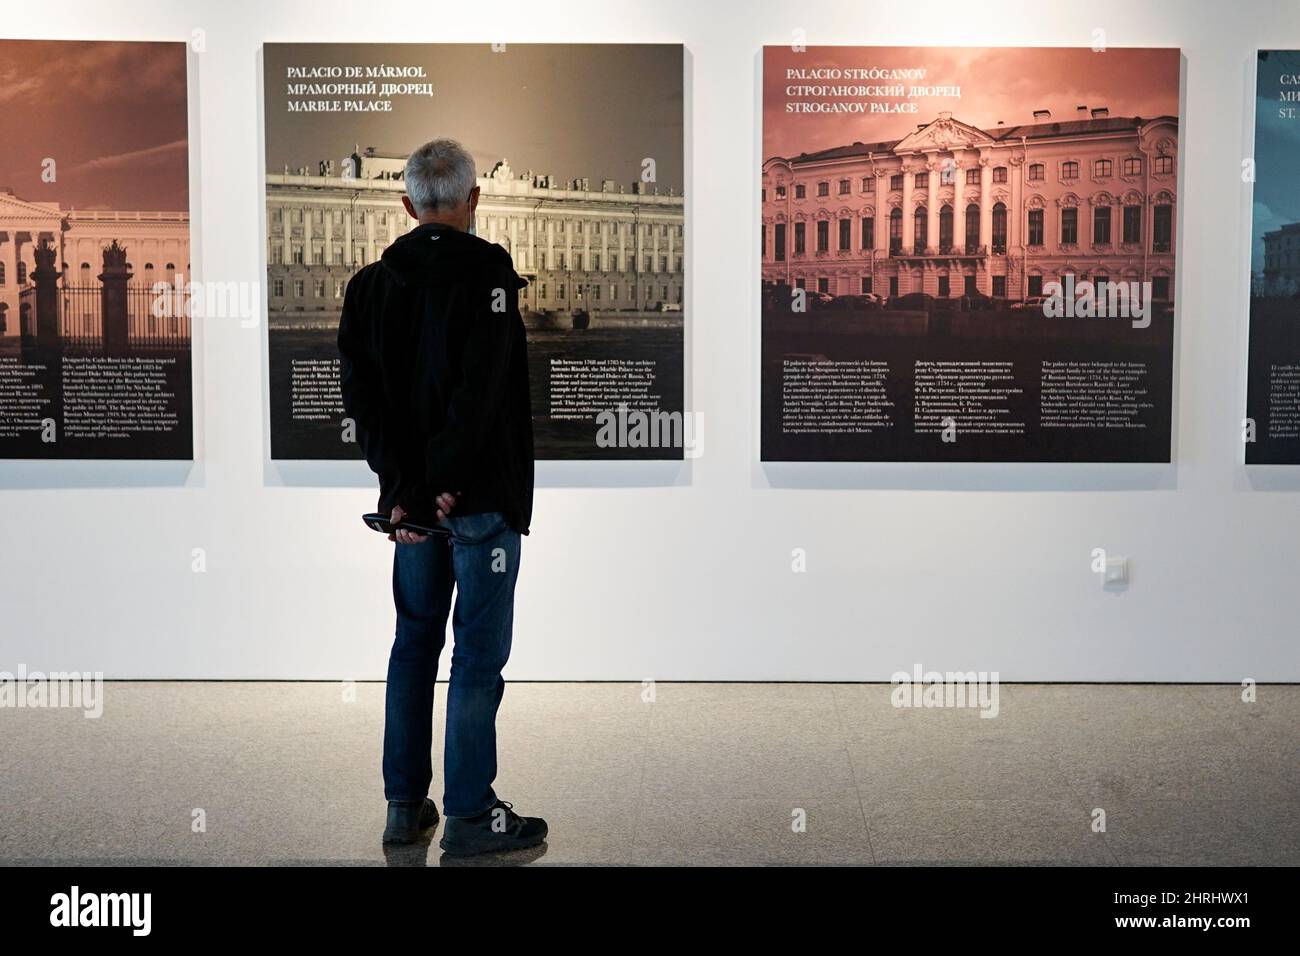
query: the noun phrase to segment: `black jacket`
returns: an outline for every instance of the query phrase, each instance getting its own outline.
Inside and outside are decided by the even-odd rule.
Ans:
[[[355,424],[365,459],[380,481],[379,512],[386,514],[398,503],[415,519],[433,521],[437,493],[462,493],[455,514],[501,511],[517,532],[528,533],[533,498],[533,443],[525,333],[518,307],[518,290],[527,284],[516,274],[510,255],[500,246],[449,227],[423,224],[395,241],[376,262],[357,272],[347,285],[338,336],[343,404]]]

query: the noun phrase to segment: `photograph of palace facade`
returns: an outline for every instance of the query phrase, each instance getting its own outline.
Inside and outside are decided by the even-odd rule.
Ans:
[[[1264,256],[1263,280],[1270,291],[1293,291],[1300,286],[1300,223],[1288,223],[1275,230],[1263,234]]]
[[[1156,301],[1173,301],[1176,231],[1177,117],[1110,117],[1107,110],[1079,107],[1076,117],[1054,121],[1048,111],[1037,111],[1031,124],[980,129],[942,113],[899,141],[847,145],[794,156],[768,158],[762,168],[762,279],[835,295],[924,293],[944,298],[978,294],[1015,300],[1043,294],[1043,285],[1072,273],[1078,281],[1149,281]]]
[[[626,188],[607,179],[594,185],[585,179],[561,182],[528,171],[518,175],[504,159],[478,181],[481,192],[476,218],[477,235],[503,246],[511,255],[516,269],[530,284],[520,294],[520,308],[535,311],[638,311],[680,308],[684,292],[684,198],[640,183]],[[386,247],[415,224],[402,207],[404,157],[366,149],[343,161],[351,166],[348,175],[332,161],[321,161],[314,172],[304,168],[267,175],[268,300],[271,319],[291,317],[311,321],[311,313],[323,313],[321,321],[335,322],[347,281],[356,270],[376,260]]]
[[[99,334],[99,278],[104,268],[103,251],[115,242],[126,251],[132,294],[132,335],[150,333],[150,291],[158,282],[190,282],[188,213],[177,211],[115,211],[65,209],[56,201],[32,201],[0,188],[0,337],[16,337],[31,326],[36,252],[43,240],[54,250],[60,297],[58,317],[62,334],[91,338]],[[188,334],[188,322],[182,315],[175,331],[169,327],[166,334]]]

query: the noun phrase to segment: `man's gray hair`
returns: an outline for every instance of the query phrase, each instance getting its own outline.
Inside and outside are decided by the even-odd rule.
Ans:
[[[458,143],[450,138],[435,139],[421,146],[410,155],[405,165],[404,174],[406,192],[417,212],[421,213],[452,209],[466,202],[477,181],[473,157]]]

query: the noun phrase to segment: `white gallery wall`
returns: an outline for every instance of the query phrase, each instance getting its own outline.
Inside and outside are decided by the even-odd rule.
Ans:
[[[271,41],[552,42],[684,42],[687,52],[688,406],[704,416],[703,456],[681,468],[541,465],[533,534],[525,540],[510,679],[881,680],[911,668],[999,671],[1003,680],[1227,681],[1300,679],[1296,608],[1300,546],[1300,470],[1242,466],[1250,193],[1240,168],[1250,149],[1255,48],[1300,48],[1300,4],[1283,0],[972,2],[606,0],[469,3],[207,0],[69,0],[45,5],[4,0],[0,31],[10,38],[186,39],[202,28],[207,50],[191,55],[191,172],[195,279],[263,283],[259,45]],[[758,54],[763,43],[787,43],[800,28],[811,45],[1089,46],[1100,28],[1111,46],[1179,46],[1185,55],[1181,118],[1175,464],[1168,466],[1034,465],[765,465],[758,462]],[[375,497],[363,465],[277,466],[266,461],[265,326],[260,308],[255,326],[224,318],[196,323],[196,463],[0,463],[0,669],[103,671],[110,678],[382,678],[392,629],[390,546],[358,521]],[[1094,547],[1130,559],[1130,587],[1107,593],[1089,566]],[[806,572],[792,572],[793,549],[804,549]]]

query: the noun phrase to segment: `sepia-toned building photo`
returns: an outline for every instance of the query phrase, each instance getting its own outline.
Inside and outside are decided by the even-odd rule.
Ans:
[[[1054,118],[1049,109],[1034,112],[1031,122],[981,129],[943,111],[900,140],[848,145],[765,160],[762,177],[762,270],[764,279],[833,295],[874,294],[893,297],[917,292],[942,298],[977,295],[1016,300],[1043,294],[1043,285],[1071,274],[1079,281],[1150,281],[1153,299],[1168,301],[1173,296],[1178,118],[1112,117],[1107,108],[1080,105],[1074,115]]]
[[[56,310],[58,338],[65,342],[87,345],[103,340],[102,276],[105,272],[105,251],[116,244],[125,251],[128,338],[139,343],[183,342],[189,339],[189,319],[181,309],[160,316],[154,308],[158,282],[173,287],[190,282],[189,214],[181,211],[97,210],[63,209],[58,202],[31,202],[0,186],[0,336],[14,340],[19,336],[37,337],[38,298],[45,291],[36,281],[39,254],[43,243],[51,252],[51,282]]]
[[[515,172],[504,158],[479,178],[478,234],[510,251],[517,272],[530,283],[521,293],[521,307],[527,313],[590,311],[631,313],[681,311],[684,289],[684,199],[671,188],[664,194],[639,182],[563,180],[530,171]],[[384,153],[368,146],[349,157],[356,175],[345,178],[332,160],[267,175],[268,301],[272,319],[307,321],[316,313],[335,325],[346,281],[415,224],[402,208],[404,155]]]

